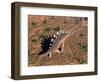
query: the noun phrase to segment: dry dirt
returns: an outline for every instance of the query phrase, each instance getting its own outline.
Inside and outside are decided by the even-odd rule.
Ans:
[[[87,46],[88,48],[87,39],[88,41],[87,37],[88,21],[87,23],[88,19],[89,18],[83,17],[76,17],[54,16],[43,16],[29,15],[28,18],[28,66],[38,66],[55,65],[61,65],[72,64],[70,65],[77,64],[85,64],[89,63],[87,61],[88,58],[87,51],[88,53]],[[73,28],[75,28],[75,26],[79,26],[78,27],[78,28],[82,29],[78,31],[67,39],[66,40],[64,46],[64,51],[63,55],[62,53],[57,54],[59,53],[53,53],[51,58],[47,56],[45,56],[41,58],[38,56],[40,56],[39,53],[40,53],[42,49],[41,44],[41,42],[45,36],[46,34],[47,36],[55,34],[57,31],[62,30],[67,31]]]

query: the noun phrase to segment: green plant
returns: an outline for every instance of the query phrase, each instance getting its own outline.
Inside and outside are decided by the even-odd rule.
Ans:
[[[62,17],[64,25],[66,22],[66,18],[64,17]]]
[[[37,42],[37,39],[32,39],[32,42]]]
[[[47,27],[43,30],[48,32],[51,31],[51,28],[49,27]]]
[[[84,64],[84,60],[82,59],[80,59],[79,62],[80,64]]]
[[[49,38],[48,37],[50,33],[51,29],[50,27],[46,27],[45,29],[44,27],[44,31],[39,35],[40,40],[45,38]]]
[[[53,29],[56,31],[60,31],[60,27],[58,26],[55,28]]]
[[[55,17],[53,16],[51,16],[51,19],[55,19]]]
[[[33,20],[32,25],[32,26],[36,25],[36,24]]]
[[[80,47],[80,49],[87,49],[87,45],[84,43],[80,43],[78,44]]]
[[[48,37],[48,34],[45,32],[44,32],[40,34],[40,38],[42,38],[43,39]]]

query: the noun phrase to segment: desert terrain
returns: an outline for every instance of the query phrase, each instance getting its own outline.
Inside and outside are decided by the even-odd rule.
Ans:
[[[28,15],[28,66],[40,66],[57,65],[67,65],[82,64],[87,64],[88,62],[88,54],[87,56],[88,48],[88,43],[87,45],[88,39],[87,35],[88,29],[88,18],[86,17],[77,17],[61,16],[50,16]],[[46,51],[48,51],[48,48],[45,48],[45,46],[43,51],[43,44],[42,44],[44,40],[49,38],[51,36],[55,34],[61,30],[68,31],[71,29],[76,27],[76,26],[81,29],[66,39],[64,43],[64,52],[63,54],[59,53],[53,53],[51,58],[47,55],[43,57],[40,57],[40,55],[45,54]],[[47,44],[45,43],[45,45],[49,45]],[[41,53],[42,52],[44,53]]]

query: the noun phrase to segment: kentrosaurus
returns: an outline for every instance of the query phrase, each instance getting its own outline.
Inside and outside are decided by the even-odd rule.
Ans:
[[[57,34],[52,37],[55,37],[51,39],[52,44],[50,44],[50,46],[48,50],[48,51],[41,55],[42,56],[49,55],[47,56],[52,57],[52,53],[56,52],[59,53],[60,53],[64,51],[64,44],[65,40],[76,32],[77,32],[78,28],[76,27],[68,31],[66,31],[62,30],[62,31],[55,33]]]

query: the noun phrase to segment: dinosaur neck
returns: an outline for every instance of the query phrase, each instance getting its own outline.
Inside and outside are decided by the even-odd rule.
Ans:
[[[67,33],[64,39],[66,39],[72,35],[77,32],[77,30],[73,30],[75,31],[71,31],[68,35]]]

